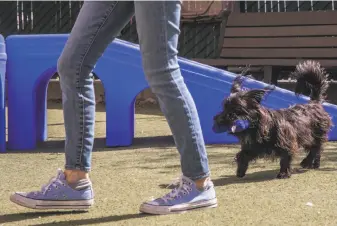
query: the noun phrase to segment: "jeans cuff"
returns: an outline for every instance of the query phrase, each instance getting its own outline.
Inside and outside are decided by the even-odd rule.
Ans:
[[[194,181],[197,180],[209,177],[210,176],[210,172],[206,172],[208,173],[203,173],[199,175],[193,176],[191,176],[183,175]]]
[[[65,169],[68,170],[78,170],[86,172],[90,172],[91,170],[91,168],[90,167],[76,166],[65,165]]]

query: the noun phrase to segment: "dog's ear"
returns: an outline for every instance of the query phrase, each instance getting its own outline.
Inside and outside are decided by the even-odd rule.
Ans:
[[[260,104],[263,98],[268,91],[269,90],[261,89],[256,89],[248,91],[243,95],[243,98],[250,100],[254,100],[259,104]]]
[[[230,92],[232,93],[236,93],[240,91],[241,91],[242,81],[243,83],[244,77],[245,76],[239,75],[233,80],[232,86]]]
[[[250,65],[247,65],[243,70],[240,75],[237,76],[233,81],[231,89],[231,93],[236,93],[240,91],[241,91],[242,84],[245,78],[246,78],[245,76],[248,71],[249,71]],[[253,77],[251,76],[247,77],[249,78]]]

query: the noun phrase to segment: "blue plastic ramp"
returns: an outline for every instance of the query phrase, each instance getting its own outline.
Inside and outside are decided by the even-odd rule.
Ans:
[[[49,79],[56,71],[57,60],[69,35],[14,35],[7,38],[7,46],[8,62],[7,66],[8,86],[9,126],[8,145],[10,149],[34,149],[37,141],[47,140],[46,99],[46,91]],[[139,46],[134,44],[116,39],[113,43],[110,44],[104,54],[99,60],[94,70],[101,80],[105,89],[106,107],[106,146],[131,146],[134,135],[134,102],[136,97],[140,92],[148,87],[143,71]],[[179,60],[184,79],[196,103],[206,144],[220,144],[237,143],[236,138],[225,134],[215,134],[212,130],[213,116],[221,110],[221,104],[224,97],[229,95],[232,80],[235,78],[235,74],[181,58]],[[277,89],[262,103],[266,106],[276,108],[287,107],[292,104],[307,102],[305,98],[298,98],[291,92],[281,89]],[[336,125],[337,106],[325,104],[326,108],[332,116]],[[265,84],[249,79],[244,85],[249,88],[266,86]],[[335,128],[330,134],[330,140],[337,140],[337,133]],[[25,110],[25,117],[20,116]]]

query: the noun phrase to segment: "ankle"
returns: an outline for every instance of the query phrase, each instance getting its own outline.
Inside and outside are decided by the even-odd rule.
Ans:
[[[199,190],[204,188],[207,184],[210,179],[210,177],[205,177],[207,178],[203,178],[196,180],[194,180],[195,184],[196,184],[196,188],[199,189]]]
[[[69,183],[74,183],[79,182],[77,181],[84,179],[88,179],[89,181],[89,174],[87,172],[79,170],[65,170],[64,172],[66,180]]]

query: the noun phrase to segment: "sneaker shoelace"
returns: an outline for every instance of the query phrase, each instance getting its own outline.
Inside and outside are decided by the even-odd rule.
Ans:
[[[62,173],[63,173],[62,170],[59,169],[57,175],[58,176],[54,176],[49,179],[48,183],[42,186],[40,191],[36,191],[35,190],[34,195],[40,194],[38,193],[43,194],[47,193],[46,192],[51,190],[51,187],[53,187],[57,189],[58,187],[58,185],[54,182],[57,182],[63,185],[64,186],[65,186],[64,182],[63,182],[59,179]]]
[[[180,177],[176,177],[178,178],[173,179],[171,183],[166,186],[166,188],[175,188],[179,186],[180,181]]]
[[[172,200],[176,198],[180,198],[181,196],[180,194],[186,195],[189,194],[190,191],[192,191],[191,185],[193,184],[191,182],[187,182],[183,180],[183,177],[180,177],[179,182],[179,186],[178,188],[174,188],[171,192],[160,198],[166,203],[170,200]]]

